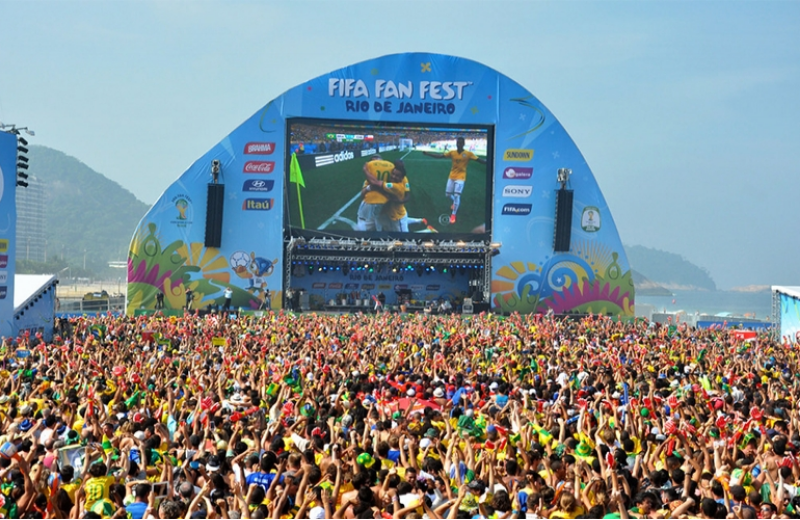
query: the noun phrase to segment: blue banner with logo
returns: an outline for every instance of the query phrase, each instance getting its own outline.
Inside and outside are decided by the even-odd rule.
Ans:
[[[0,337],[10,337],[14,331],[13,316],[16,226],[16,209],[15,192],[16,188],[17,136],[6,132],[0,132]]]
[[[171,185],[141,221],[130,246],[127,311],[156,308],[162,292],[164,308],[201,307],[224,303],[227,289],[234,307],[258,308],[267,294],[274,309],[282,306],[284,262],[284,230],[288,227],[327,231],[340,224],[358,230],[362,219],[358,190],[330,175],[360,174],[365,163],[379,154],[406,160],[406,186],[422,200],[416,188],[431,180],[418,174],[418,161],[440,159],[441,178],[432,187],[431,204],[447,204],[442,218],[432,219],[408,209],[408,232],[444,233],[462,226],[502,244],[492,263],[491,302],[501,312],[588,312],[618,315],[633,315],[634,291],[630,268],[609,208],[588,165],[558,120],[527,89],[485,65],[466,59],[426,53],[389,55],[349,66],[296,86],[265,105],[198,160]],[[566,188],[574,190],[570,247],[568,252],[553,252],[558,169],[573,170]],[[217,181],[225,186],[221,248],[205,247],[206,192],[215,159],[220,165]],[[476,137],[459,156],[472,165],[485,158],[489,190],[486,202],[468,196],[477,186],[474,169],[458,169],[449,142],[460,125]],[[333,213],[315,224],[310,196],[325,187]],[[382,138],[379,125],[399,127],[409,135]],[[328,133],[318,131],[327,119],[339,125]],[[479,143],[484,128],[489,141],[484,150]],[[295,123],[301,119],[311,122],[303,127]],[[342,130],[352,121],[354,131]]]

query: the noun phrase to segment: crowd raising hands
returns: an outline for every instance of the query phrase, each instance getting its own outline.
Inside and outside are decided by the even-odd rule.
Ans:
[[[698,330],[679,323],[660,326],[643,320],[625,322],[594,316],[566,321],[547,316],[303,315],[269,313],[264,316],[199,315],[130,317],[99,316],[73,319],[51,343],[35,335],[4,340],[0,352],[0,516],[13,518],[800,518],[800,427],[798,346],[763,335],[747,341],[729,330]]]

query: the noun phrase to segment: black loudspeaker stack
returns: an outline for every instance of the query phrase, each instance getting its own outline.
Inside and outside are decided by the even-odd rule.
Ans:
[[[224,201],[224,184],[209,184],[207,192],[206,220],[205,235],[205,247],[219,248],[221,246],[222,230],[223,205]]]
[[[566,252],[570,250],[573,204],[573,190],[561,189],[557,191],[557,196],[555,222],[554,247],[554,252]]]

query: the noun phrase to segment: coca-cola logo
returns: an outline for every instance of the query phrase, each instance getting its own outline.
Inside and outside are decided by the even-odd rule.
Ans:
[[[275,164],[273,161],[249,161],[244,164],[243,172],[247,174],[268,174],[273,172]]]
[[[250,142],[245,145],[244,153],[247,154],[270,155],[275,151],[275,143],[269,142]]]

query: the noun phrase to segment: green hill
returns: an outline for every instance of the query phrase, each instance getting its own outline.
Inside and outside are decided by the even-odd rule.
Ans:
[[[31,146],[29,155],[30,163],[30,172],[45,183],[46,200],[41,202],[47,204],[46,219],[46,236],[50,256],[64,257],[70,266],[83,268],[84,254],[86,254],[86,269],[96,276],[110,275],[126,277],[126,273],[119,270],[110,271],[107,262],[126,260],[130,240],[137,224],[149,206],[138,200],[132,193],[75,158],[53,149],[42,146]]]
[[[699,289],[715,291],[717,286],[706,269],[691,263],[680,255],[642,246],[625,246],[627,256],[632,268],[648,279],[666,289]]]

